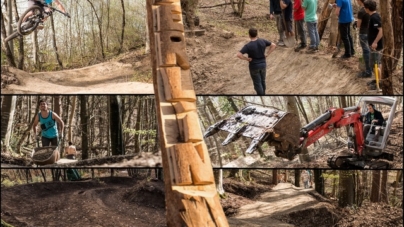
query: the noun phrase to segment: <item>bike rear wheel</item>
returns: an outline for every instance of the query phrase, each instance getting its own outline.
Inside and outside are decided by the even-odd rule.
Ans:
[[[23,14],[22,14],[17,26],[17,32],[21,35],[27,35],[33,32],[37,27],[42,20],[43,10],[43,8],[39,6],[35,5],[26,10]],[[28,14],[32,14],[27,18],[24,21],[24,19]]]

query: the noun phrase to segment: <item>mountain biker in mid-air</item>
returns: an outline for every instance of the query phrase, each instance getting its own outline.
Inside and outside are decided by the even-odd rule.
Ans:
[[[55,4],[59,9],[61,11],[66,14],[68,14],[67,13],[64,7],[60,1],[58,0],[28,0],[27,3],[27,7],[29,8],[35,5],[37,5],[41,6],[45,5],[44,10],[45,12],[49,12],[51,10],[47,7],[46,6],[52,3],[56,3]],[[46,21],[47,17],[45,17],[43,21],[39,24],[37,28],[39,29],[43,29],[44,27],[43,22]],[[33,15],[33,12],[29,12],[24,18],[23,21],[24,21],[32,15]]]

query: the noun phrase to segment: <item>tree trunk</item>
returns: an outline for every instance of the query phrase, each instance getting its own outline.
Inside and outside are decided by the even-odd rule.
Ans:
[[[382,173],[381,186],[380,201],[387,204],[389,203],[388,196],[388,188],[387,184],[388,176],[388,172],[387,170],[383,170]]]
[[[120,46],[118,52],[119,55],[122,51],[124,38],[125,24],[125,9],[124,2],[123,0],[119,1],[121,2],[122,10],[122,24],[121,35],[121,39],[119,40],[119,44]]]
[[[318,27],[318,31],[320,40],[321,42],[322,37],[326,27],[328,20],[329,19],[332,12],[332,7],[331,9],[328,7],[330,3],[330,1],[334,1],[332,0],[326,0],[328,1],[324,1],[323,4],[320,16],[318,22],[319,20]]]
[[[383,22],[382,24],[383,34],[383,49],[381,81],[381,87],[383,95],[394,95],[393,87],[392,83],[392,79],[394,67],[394,59],[391,57],[394,56],[394,41],[393,34],[394,36],[391,20],[390,8],[390,4],[379,4],[380,10],[380,15]]]
[[[25,56],[24,51],[24,40],[23,36],[19,36],[18,39],[19,44],[18,47],[18,57],[17,68],[23,70],[24,66],[24,60]],[[14,13],[15,21],[19,21],[20,18],[19,17],[17,9],[17,4],[16,0],[14,0],[14,4],[13,9],[14,7]]]
[[[76,105],[77,96],[76,96],[71,97],[73,98],[71,111],[69,116],[69,120],[68,127],[69,127],[68,132],[68,142],[73,142],[73,132],[72,134],[73,126],[73,121],[75,113]]]
[[[403,0],[392,0],[392,13],[391,22],[393,23],[394,47],[394,52],[393,57],[394,55],[393,62],[393,70],[395,70],[396,69],[399,62],[399,60],[401,56],[403,43],[403,22],[402,18],[403,6]],[[402,19],[397,19],[397,18],[401,18]]]
[[[341,40],[338,33],[339,33],[338,26],[338,17],[335,13],[331,13],[331,18],[330,31],[330,35],[328,45],[330,47],[336,47],[339,45],[340,45]]]
[[[324,180],[323,175],[322,177],[323,170],[319,169],[314,169],[314,180],[315,188],[316,192],[317,192],[322,195],[325,195],[325,191]]]
[[[3,97],[3,101],[1,107],[1,140],[4,141],[4,145],[7,149],[7,150],[11,151],[10,143],[10,139],[11,137],[13,124],[14,120],[14,116],[16,105],[17,96],[13,95],[14,96],[5,96]]]
[[[86,96],[84,95],[80,95],[80,116],[82,132],[81,131],[82,147],[82,159],[87,159],[89,158],[88,149],[88,124],[87,107]]]
[[[63,70],[63,65],[58,52],[58,48],[56,42],[56,34],[54,26],[54,21],[53,16],[54,15],[50,16],[51,23],[52,37],[52,43],[55,54],[56,59],[61,70],[62,68]]]
[[[37,34],[37,30],[35,30],[32,34],[33,48],[34,68],[39,70],[40,68],[39,51],[38,38]]]
[[[141,97],[138,98],[137,114],[136,118],[135,131],[136,133],[134,137],[135,143],[134,141],[135,150],[135,154],[139,154],[141,152],[140,143],[140,134],[141,116],[142,116],[141,111],[143,108],[143,98]]]
[[[295,182],[295,186],[297,187],[301,187],[300,186],[301,173],[300,169],[294,169]]]
[[[13,46],[13,42],[12,40],[8,42],[8,44],[4,42],[5,38],[7,37],[5,24],[4,20],[3,16],[4,17],[3,13],[1,13],[1,36],[3,41],[1,47],[5,54],[7,61],[8,64],[13,67],[16,67],[16,65],[13,52],[11,48]]]
[[[372,185],[370,201],[373,202],[380,202],[380,170],[373,170],[372,177]]]
[[[90,0],[87,0],[91,6],[92,9],[96,17],[98,25],[99,31],[100,46],[101,48],[102,58],[105,59],[104,47],[103,42],[102,23],[102,22],[96,11],[96,10],[93,4]]]
[[[152,5],[153,1],[146,1],[147,6],[153,80],[160,137],[164,174],[167,226],[219,226],[226,227],[228,224],[219,200],[216,188],[210,159],[206,145],[203,140],[196,109],[196,98],[191,75],[189,62],[186,55],[183,21],[171,19],[174,18],[181,19],[181,9],[179,0],[167,1],[163,0]],[[175,36],[175,41],[171,38]]]
[[[272,183],[275,185],[279,184],[278,183],[278,169],[273,169],[272,173],[273,171],[272,178]]]
[[[12,0],[7,0],[7,4],[6,7],[8,19],[8,24],[7,31],[8,31],[6,36],[8,36],[12,34],[13,32],[12,25],[13,21],[12,14]],[[12,40],[8,42],[8,48],[10,49],[11,53],[14,53],[14,47],[13,42]],[[14,5],[16,4],[16,0],[14,0]],[[5,26],[4,28],[4,32],[6,32]],[[3,32],[3,27],[2,30]]]
[[[112,155],[122,155],[125,153],[123,144],[122,125],[121,118],[121,114],[120,97],[115,95],[111,95],[110,97],[109,95],[110,109],[110,130],[111,132],[110,136],[111,143]]]
[[[39,102],[40,98],[38,95],[37,99],[37,103],[34,116],[31,118],[30,119],[30,123],[28,127],[24,132],[17,144],[16,148],[16,152],[19,153],[21,152],[21,149],[23,142],[28,135],[29,135],[32,128],[34,121],[34,117],[35,119],[36,115],[39,111]],[[28,111],[31,111],[30,107],[29,109],[28,107]]]
[[[355,183],[353,179],[353,171],[344,170],[340,170],[339,187],[340,191],[339,198],[339,207],[353,206],[354,202],[355,188]]]

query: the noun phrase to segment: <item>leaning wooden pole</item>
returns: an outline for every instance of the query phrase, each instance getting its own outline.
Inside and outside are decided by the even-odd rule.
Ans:
[[[212,167],[206,144],[204,143],[196,109],[196,97],[192,81],[189,62],[186,53],[186,45],[180,4],[180,0],[147,0],[147,8],[153,79],[160,135],[166,197],[167,223],[169,227],[186,226],[192,227],[215,226],[229,226],[221,206],[215,185]]]

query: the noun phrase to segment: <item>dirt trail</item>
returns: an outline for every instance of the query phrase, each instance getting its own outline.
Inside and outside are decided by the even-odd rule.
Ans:
[[[267,59],[267,76],[266,80],[267,90],[267,94],[364,94],[369,93],[366,84],[367,79],[361,79],[356,77],[357,72],[344,66],[344,64],[350,64],[339,59],[332,58],[330,53],[321,52],[314,54],[307,54],[303,51],[299,52],[295,52],[292,48],[277,47]],[[248,68],[248,62],[239,60],[235,55],[250,40],[240,37],[236,37],[228,39],[224,38],[216,34],[226,34],[226,32],[218,31],[213,28],[212,33],[200,38],[196,38],[195,43],[200,45],[190,46],[189,52],[192,68],[195,87],[197,94],[255,94]],[[220,47],[212,45],[220,43]],[[212,38],[215,42],[209,42]]]
[[[2,188],[1,217],[9,223],[18,226],[92,226],[96,227],[137,226],[141,227],[152,226],[160,227],[166,225],[164,210],[164,206],[162,207],[153,201],[153,197],[157,197],[155,193],[150,192],[142,188],[144,184],[136,185],[136,179],[119,177],[120,178],[102,178],[98,180],[92,180],[81,182],[56,182],[40,183],[21,185],[9,188]],[[164,187],[162,183],[157,184],[150,182],[147,187],[157,188]],[[164,197],[160,198],[163,205],[164,203]],[[24,200],[21,204],[14,202]],[[135,198],[143,198],[142,202]]]
[[[258,0],[246,5],[242,18],[236,17],[233,12],[232,7],[217,7],[201,8],[198,13],[201,23],[200,29],[205,29],[205,35],[196,37],[187,38],[187,50],[191,63],[194,83],[197,94],[217,94],[224,95],[246,94],[256,95],[249,73],[248,62],[237,59],[236,54],[243,46],[249,42],[248,29],[254,27],[258,29],[258,37],[276,43],[278,38],[275,21],[267,19],[268,11],[268,0]],[[376,90],[369,90],[367,84],[372,78],[356,78],[359,71],[359,58],[362,52],[360,46],[356,45],[357,54],[348,60],[343,60],[339,58],[343,51],[335,58],[331,58],[336,48],[328,47],[329,27],[324,33],[319,53],[309,54],[304,50],[296,53],[293,48],[277,47],[267,60],[266,94],[333,94],[337,95],[358,94],[377,94]],[[397,70],[401,72],[393,77],[393,89],[395,93],[402,94],[402,80],[401,73],[402,69]],[[206,0],[200,5],[211,6],[217,5],[215,0]],[[357,33],[352,35],[357,37]]]
[[[24,93],[35,94],[39,93],[64,94],[154,94],[153,85],[152,83],[133,82],[134,75],[146,75],[150,68],[150,59],[145,55],[140,55],[136,52],[129,52],[109,61],[81,68],[75,69],[48,72],[28,73],[24,71],[9,67],[10,73],[15,75],[20,84],[8,84],[5,89],[1,89],[3,94],[19,94]]]
[[[313,191],[313,189],[304,189],[295,187],[289,183],[280,183],[271,190],[271,191],[263,193],[256,202],[242,206],[238,211],[237,215],[228,219],[231,226],[244,226],[253,227],[264,226],[269,227],[274,226],[285,226],[283,227],[295,226],[282,221],[279,217],[290,214],[290,213],[307,209],[314,208],[318,209],[323,207],[325,208],[330,206],[328,203],[320,202],[308,193]]]

